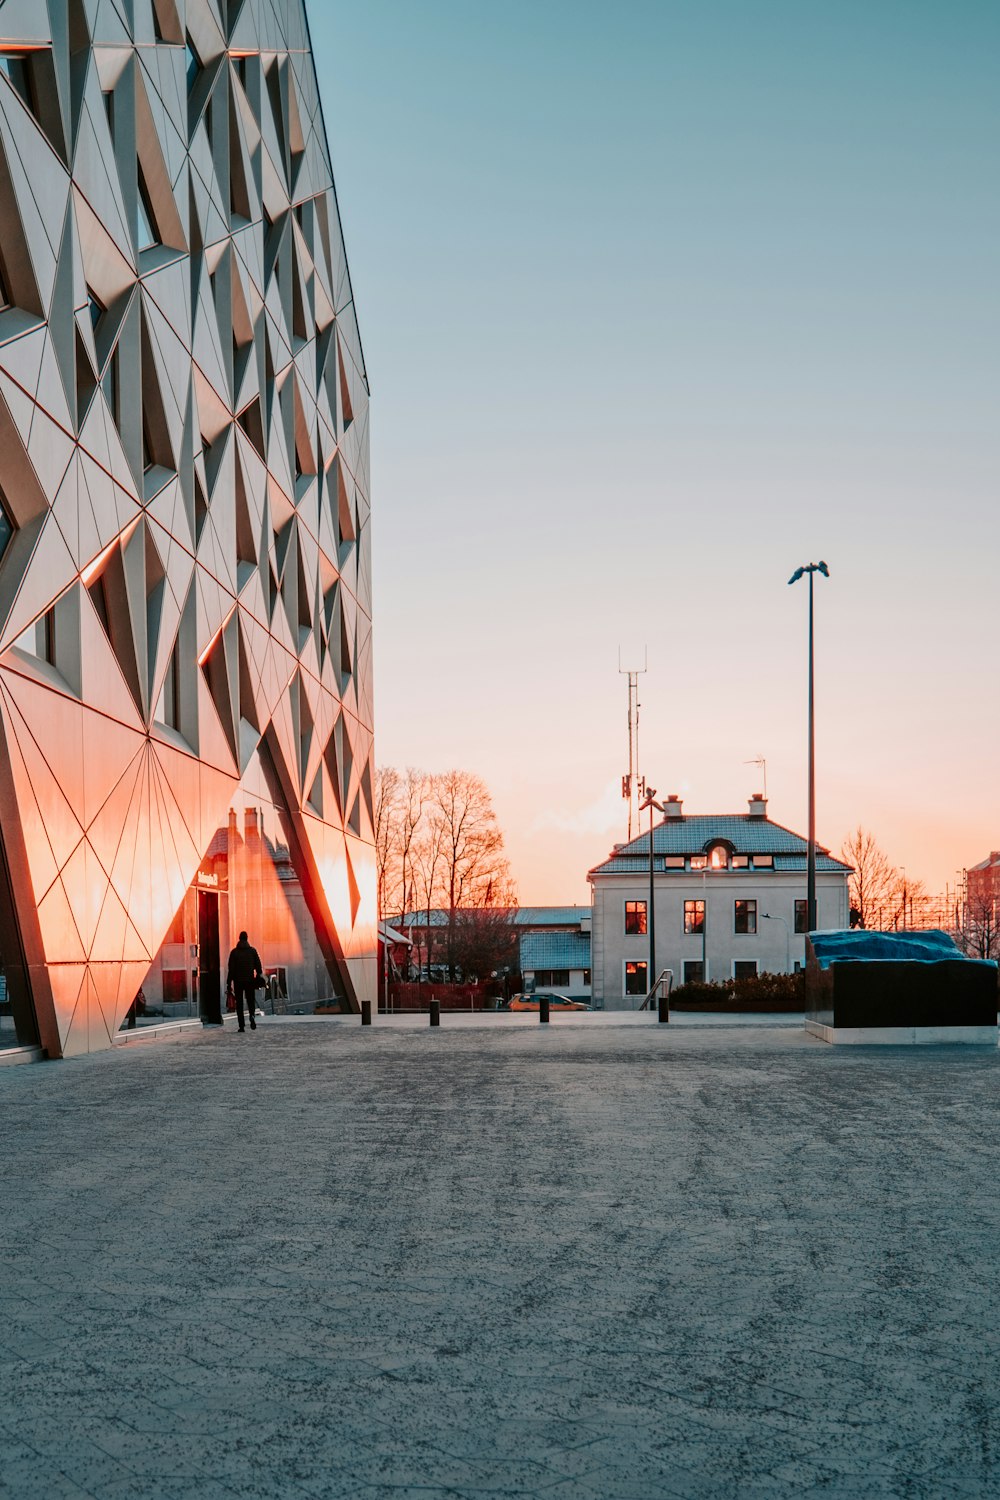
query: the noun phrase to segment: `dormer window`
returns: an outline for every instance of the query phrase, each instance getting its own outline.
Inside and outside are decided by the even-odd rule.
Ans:
[[[713,870],[720,870],[727,869],[729,865],[729,852],[726,846],[722,844],[715,844],[708,850],[708,859],[709,867]]]

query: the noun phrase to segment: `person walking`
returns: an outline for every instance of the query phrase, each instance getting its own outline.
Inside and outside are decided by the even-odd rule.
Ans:
[[[250,945],[246,931],[240,931],[237,947],[231,950],[228,963],[227,987],[232,987],[235,997],[239,1032],[244,1032],[244,999],[246,1003],[251,1029],[256,1029],[255,1013],[256,1007],[255,993],[258,983],[264,977],[262,964],[257,950]]]

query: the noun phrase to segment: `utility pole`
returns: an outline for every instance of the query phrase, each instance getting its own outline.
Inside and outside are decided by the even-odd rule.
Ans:
[[[622,666],[620,647],[619,652],[619,674],[628,676],[628,772],[622,777],[622,796],[628,803],[627,837],[629,842],[633,839],[633,815],[635,815],[635,826],[638,833],[638,802],[645,794],[645,782],[639,771],[639,723],[638,676],[647,672],[647,652],[644,646],[644,659],[642,668],[627,668]]]

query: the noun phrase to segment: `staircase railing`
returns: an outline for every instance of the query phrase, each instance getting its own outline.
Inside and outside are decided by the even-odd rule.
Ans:
[[[664,968],[654,982],[638,1009],[641,1011],[651,1007],[655,996],[666,980],[666,989],[665,994],[669,1010],[669,998],[674,977],[672,968]]]

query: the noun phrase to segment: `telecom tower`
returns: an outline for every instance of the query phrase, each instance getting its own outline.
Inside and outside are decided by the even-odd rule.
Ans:
[[[628,841],[633,839],[633,822],[638,833],[638,804],[645,794],[645,778],[639,774],[639,721],[638,676],[647,672],[647,654],[644,647],[644,660],[642,668],[624,668],[621,663],[621,654],[619,650],[619,673],[628,677],[628,745],[629,749],[628,772],[622,777],[622,795],[628,804]]]

